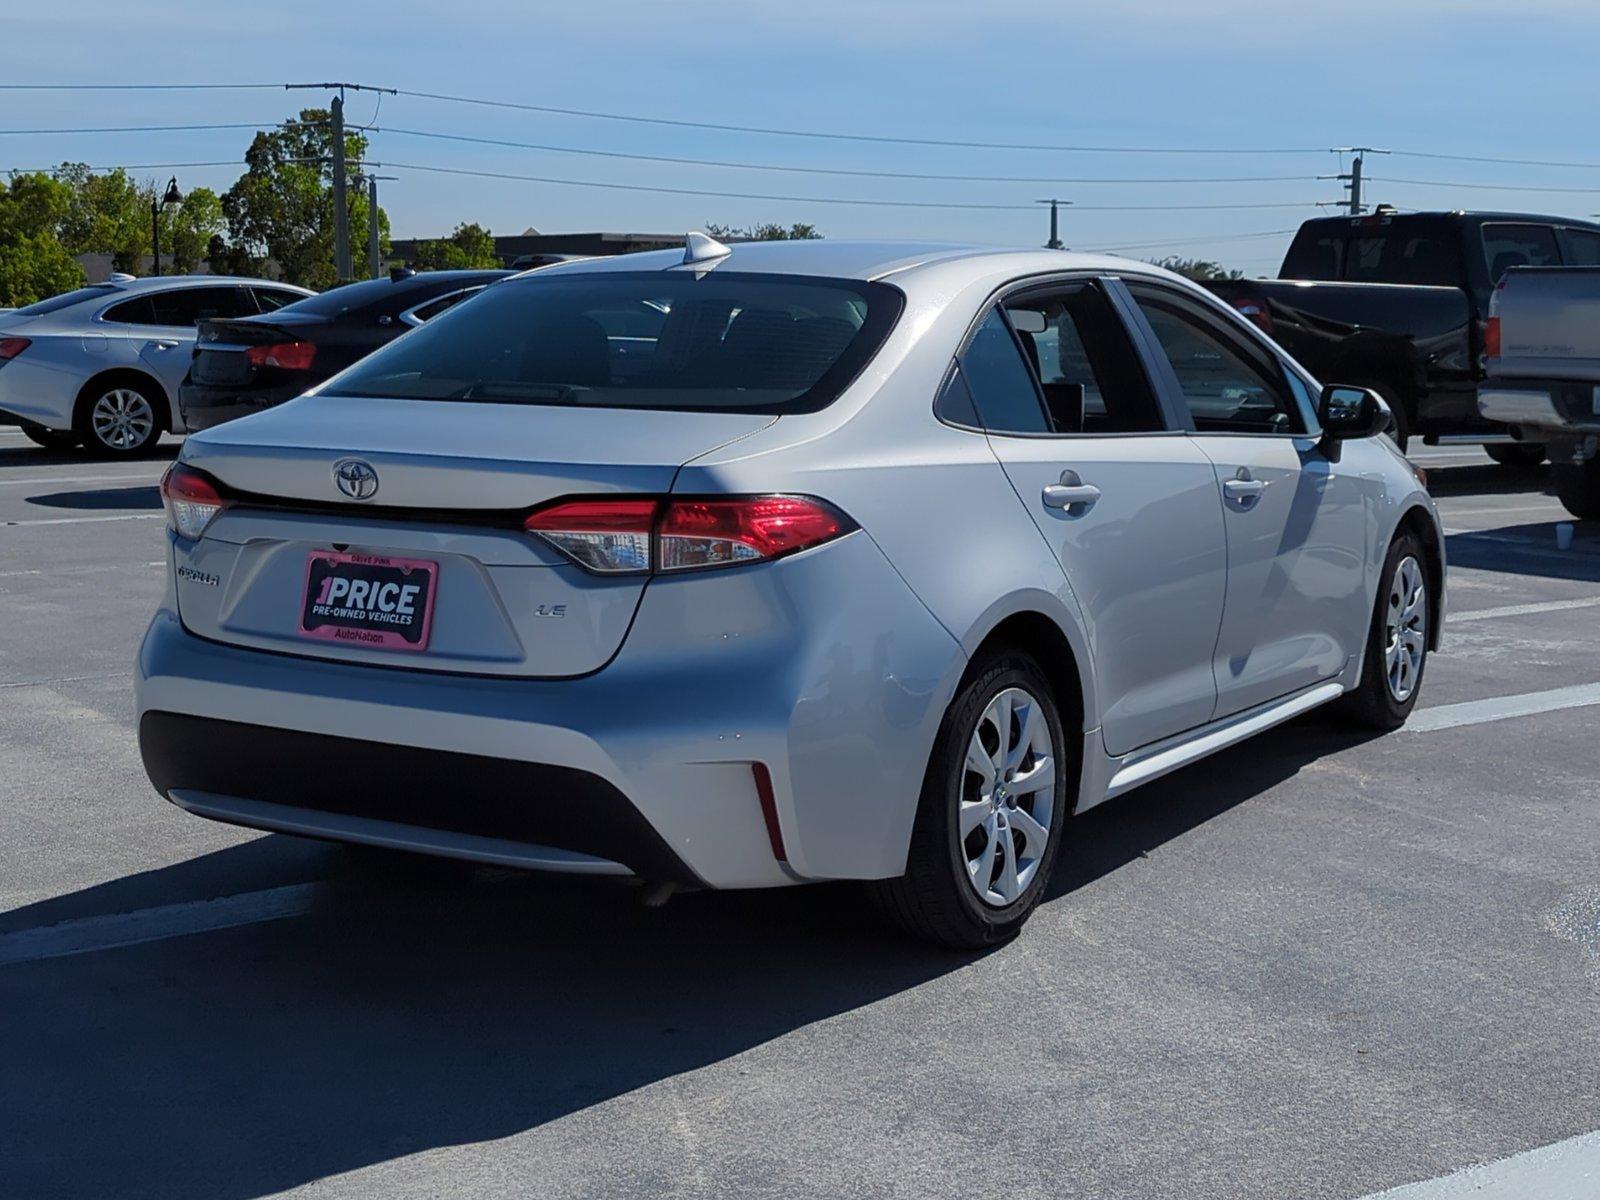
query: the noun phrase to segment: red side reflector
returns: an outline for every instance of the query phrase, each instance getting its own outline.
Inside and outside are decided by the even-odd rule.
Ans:
[[[254,346],[246,349],[246,359],[251,365],[273,367],[294,371],[307,370],[312,367],[316,354],[315,343],[296,341],[262,346]]]
[[[1501,318],[1497,316],[1491,316],[1486,320],[1484,332],[1484,352],[1487,357],[1499,357],[1501,353]]]
[[[0,338],[0,361],[7,361],[15,357],[28,347],[31,343],[31,339],[20,337]]]
[[[788,861],[776,810],[774,792],[768,767],[763,762],[752,763],[752,768],[757,794],[767,831],[772,852],[777,862],[784,863]]]

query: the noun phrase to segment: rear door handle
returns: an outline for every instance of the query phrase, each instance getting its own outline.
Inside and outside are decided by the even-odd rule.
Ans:
[[[1242,477],[1226,480],[1223,485],[1224,497],[1242,507],[1251,507],[1267,489],[1265,481]]]
[[[1099,488],[1091,484],[1084,483],[1075,471],[1067,470],[1062,472],[1059,483],[1046,485],[1042,491],[1042,499],[1046,507],[1065,510],[1070,515],[1080,515],[1085,512],[1099,500],[1102,494]]]
[[[147,343],[148,348],[156,350],[168,350],[176,348],[180,343],[172,340],[155,340]]]

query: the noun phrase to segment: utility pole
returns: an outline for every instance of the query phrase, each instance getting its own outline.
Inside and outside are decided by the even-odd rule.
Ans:
[[[335,225],[335,267],[338,280],[345,283],[353,277],[349,236],[347,189],[348,185],[344,128],[344,94],[346,90],[369,91],[397,95],[396,89],[376,87],[357,83],[335,81],[331,82],[284,85],[285,90],[313,89],[338,91],[331,103],[332,173]]]
[[[1369,154],[1386,154],[1390,151],[1369,147],[1346,147],[1332,151],[1340,154],[1349,153],[1353,155],[1350,171],[1331,176],[1322,176],[1318,178],[1329,178],[1346,183],[1346,197],[1344,201],[1349,216],[1358,216],[1366,211],[1362,196],[1364,157]]]
[[[353,274],[351,263],[348,222],[346,148],[344,132],[344,100],[342,92],[331,103],[332,170],[335,228],[335,261],[336,277],[340,283],[349,281]]]
[[[1049,239],[1046,244],[1046,248],[1053,249],[1064,249],[1063,244],[1058,235],[1058,205],[1072,205],[1071,201],[1054,198],[1037,200],[1036,203],[1050,205],[1050,228]]]
[[[368,251],[370,277],[374,279],[379,278],[383,273],[383,265],[381,255],[378,198],[378,180],[394,181],[398,177],[385,177],[369,173],[365,176],[369,193]]]

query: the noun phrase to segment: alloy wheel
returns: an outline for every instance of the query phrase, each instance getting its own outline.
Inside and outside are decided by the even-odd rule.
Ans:
[[[130,451],[138,448],[150,439],[155,425],[154,412],[148,399],[138,391],[130,388],[116,388],[101,396],[91,410],[91,424],[95,437],[108,448],[120,451]]]
[[[1385,662],[1387,683],[1390,694],[1396,702],[1404,704],[1416,691],[1426,648],[1427,618],[1427,600],[1425,576],[1417,559],[1407,554],[1396,566],[1389,590],[1385,622]]]
[[[982,712],[967,744],[956,831],[968,882],[982,903],[1001,908],[1016,901],[1033,881],[1049,841],[1056,791],[1056,752],[1049,726],[1038,700],[1022,688],[1007,688],[994,697]]]

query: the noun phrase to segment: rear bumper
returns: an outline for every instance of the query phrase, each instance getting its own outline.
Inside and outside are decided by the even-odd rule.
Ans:
[[[781,885],[807,879],[891,877],[903,871],[910,830],[936,728],[965,663],[958,644],[915,598],[866,534],[859,532],[817,550],[758,567],[652,580],[618,657],[597,673],[567,680],[477,676],[345,663],[223,645],[187,633],[170,605],[158,612],[141,646],[136,685],[146,767],[159,790],[187,808],[237,823],[499,861],[505,856],[462,851],[459,838],[491,838],[535,860],[547,849],[625,865],[632,872],[725,888]],[[767,769],[782,855],[777,854],[757,780],[757,766]],[[357,836],[316,815],[332,813],[336,824],[379,821],[382,836]],[[261,803],[294,810],[267,821]],[[208,728],[176,717],[217,723],[216,751]],[[363,766],[347,770],[345,751]]]
[[[193,433],[277,406],[302,394],[311,383],[299,383],[288,386],[242,392],[238,390],[185,383],[179,390],[179,409],[184,430]]]
[[[151,710],[139,720],[139,743],[146,769],[159,792],[186,809],[215,819],[318,836],[399,846],[452,856],[587,873],[626,873],[696,887],[701,882],[616,788],[594,775],[569,768],[309,733]]]
[[[1511,425],[1531,429],[1548,429],[1590,432],[1600,430],[1600,385],[1593,380],[1581,381],[1549,379],[1488,380],[1479,386],[1478,407],[1484,417]]]

